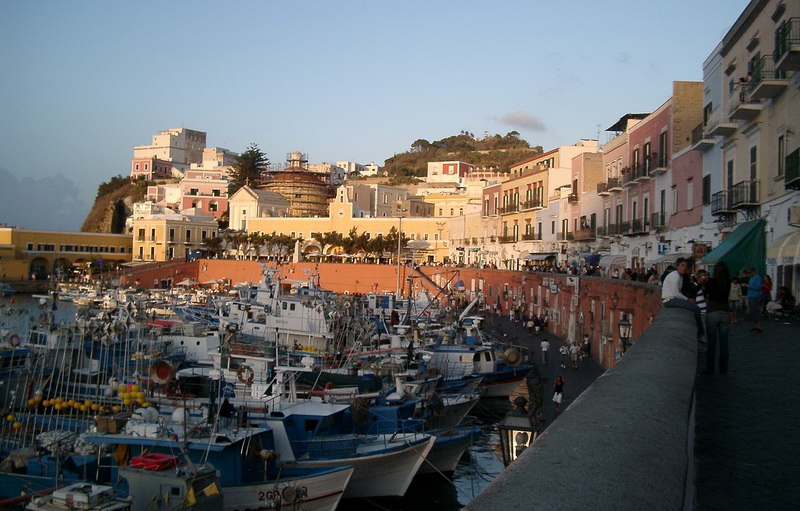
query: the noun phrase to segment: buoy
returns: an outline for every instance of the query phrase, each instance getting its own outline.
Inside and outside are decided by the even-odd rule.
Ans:
[[[252,384],[254,377],[254,372],[252,368],[248,366],[240,366],[237,372],[237,376],[240,382],[244,383],[248,385]]]
[[[16,347],[20,345],[20,338],[18,334],[11,334],[9,337],[9,343],[12,347]]]

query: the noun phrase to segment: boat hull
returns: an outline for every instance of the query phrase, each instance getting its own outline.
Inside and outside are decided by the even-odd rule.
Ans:
[[[402,497],[406,492],[411,482],[433,446],[435,438],[431,436],[422,441],[412,444],[401,450],[373,455],[332,459],[302,460],[287,463],[288,466],[305,467],[333,467],[345,465],[350,465],[355,469],[344,493],[344,498],[395,497]]]
[[[436,436],[436,440],[425,461],[419,469],[416,475],[445,474],[449,474],[455,471],[459,461],[464,453],[472,444],[474,436],[481,430],[476,427],[464,427],[460,428],[450,429],[439,433],[429,432]]]

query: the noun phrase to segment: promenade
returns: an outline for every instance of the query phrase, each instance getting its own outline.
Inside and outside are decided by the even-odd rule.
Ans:
[[[800,508],[800,486],[797,474],[800,469],[800,372],[797,367],[800,350],[800,323],[789,324],[774,320],[764,320],[762,333],[750,333],[751,323],[744,322],[731,324],[729,369],[726,375],[698,375],[696,382],[696,436],[695,440],[696,496],[695,509],[700,511],[746,509],[792,510]],[[705,360],[701,354],[699,369],[704,370]]]

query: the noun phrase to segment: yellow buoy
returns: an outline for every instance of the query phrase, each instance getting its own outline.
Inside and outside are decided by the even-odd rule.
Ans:
[[[120,411],[121,411],[121,407],[118,405],[114,405],[112,406],[112,410],[115,414],[116,413]]]
[[[151,406],[151,404],[150,403],[145,401],[146,402],[141,403],[143,407],[147,408]]]
[[[136,392],[140,390],[140,389],[139,385],[135,384],[132,384],[130,387],[130,389],[131,391]]]
[[[36,401],[36,400],[32,398],[28,400],[29,407],[30,406],[35,406],[37,402]]]
[[[92,411],[99,411],[100,409],[100,405],[98,404],[92,404],[91,407]]]
[[[10,422],[14,422],[16,419],[14,415],[9,414],[6,418],[7,421]]]
[[[22,426],[23,425],[19,422],[14,422],[12,427],[15,429],[20,429]]]

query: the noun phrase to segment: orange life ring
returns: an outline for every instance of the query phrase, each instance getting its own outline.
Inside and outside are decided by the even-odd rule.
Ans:
[[[248,366],[240,366],[237,372],[237,376],[240,382],[244,383],[248,385],[252,384],[254,377],[254,372],[252,368]]]
[[[11,334],[9,337],[9,344],[13,347],[18,347],[20,344],[20,338],[18,334]]]

